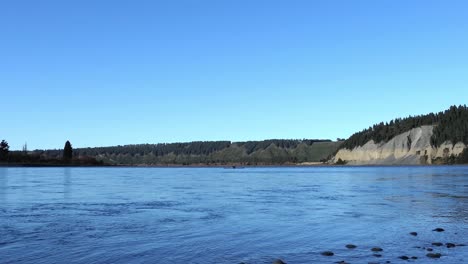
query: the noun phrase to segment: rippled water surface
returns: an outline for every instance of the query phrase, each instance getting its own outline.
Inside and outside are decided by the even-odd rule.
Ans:
[[[236,169],[210,168],[0,168],[0,263],[254,263],[270,263],[278,257],[289,263],[333,263],[344,260],[350,263],[380,262],[405,263],[399,256],[418,256],[414,263],[468,263],[468,247],[459,246],[452,248],[430,246],[432,242],[468,244],[468,167],[328,167],[302,168],[254,168]],[[428,259],[424,247],[431,247],[443,256],[438,260]],[[369,249],[376,246],[383,247],[382,258],[374,257]],[[320,251],[331,250],[336,254],[331,257],[321,256]],[[350,250],[343,247],[349,243],[357,245],[357,249]],[[438,233],[431,230],[437,227],[445,228],[445,232]],[[415,237],[408,234],[414,231],[419,234]]]

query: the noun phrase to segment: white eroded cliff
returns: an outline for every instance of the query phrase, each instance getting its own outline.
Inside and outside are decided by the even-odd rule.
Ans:
[[[463,143],[459,142],[454,145],[450,142],[446,142],[438,147],[431,146],[431,137],[433,133],[433,126],[422,126],[396,136],[389,141],[384,143],[376,143],[372,140],[361,146],[357,147],[352,150],[346,149],[339,150],[331,162],[335,162],[340,159],[347,162],[352,165],[405,165],[431,164],[434,159],[448,157],[452,154],[458,156],[466,147]]]

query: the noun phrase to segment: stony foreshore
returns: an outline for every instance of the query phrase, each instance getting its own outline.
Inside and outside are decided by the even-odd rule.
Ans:
[[[432,242],[428,241],[424,243],[409,246],[420,250],[420,254],[403,254],[395,257],[393,253],[391,257],[387,257],[385,247],[376,246],[367,248],[364,250],[369,252],[361,257],[366,258],[371,257],[377,260],[366,262],[369,264],[388,264],[396,262],[401,263],[400,261],[415,262],[424,258],[431,260],[440,259],[449,254],[450,252],[442,254],[440,249],[444,247],[451,250],[455,250],[466,246],[465,244],[457,243],[454,241],[436,241]],[[326,258],[336,258],[329,263],[342,264],[351,264],[352,262],[345,259],[339,260],[335,259],[341,257],[330,250],[325,250],[317,253],[316,254]],[[287,259],[274,259],[271,264],[285,264],[289,263]],[[354,250],[360,247],[359,245],[351,244],[347,244],[342,246],[348,250]],[[432,230],[432,232],[437,233],[445,232],[445,229],[438,227]],[[417,237],[419,233],[410,231],[409,236]],[[242,262],[239,264],[249,264],[246,262]]]

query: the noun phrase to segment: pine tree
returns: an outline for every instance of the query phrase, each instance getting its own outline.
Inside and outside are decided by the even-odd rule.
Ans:
[[[25,154],[26,155],[28,153],[27,142],[25,142],[25,145],[24,143],[22,150],[24,155]]]
[[[63,157],[65,160],[69,160],[72,159],[73,153],[73,151],[71,143],[68,141],[66,141],[64,148]]]

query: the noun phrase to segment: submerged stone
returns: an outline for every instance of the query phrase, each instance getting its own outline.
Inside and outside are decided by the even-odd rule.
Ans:
[[[383,256],[380,254],[373,254],[374,257],[378,257],[379,258]]]
[[[411,232],[410,235],[415,236],[419,235],[418,234],[417,232]]]
[[[431,248],[427,248],[427,251],[432,252],[434,250]]]
[[[277,260],[273,261],[273,264],[287,264],[285,262],[280,259],[275,259]]]
[[[331,251],[325,251],[321,253],[321,255],[326,256],[332,256],[335,254]]]
[[[441,254],[439,253],[430,253],[426,254],[427,257],[432,258],[440,258],[441,256]]]
[[[434,246],[435,246],[439,247],[443,245],[444,244],[439,242],[435,242],[431,244]]]
[[[383,249],[379,247],[375,247],[370,250],[374,252],[379,252],[383,251]]]
[[[403,260],[409,260],[409,257],[407,256],[400,256],[399,258]]]
[[[346,244],[346,248],[350,249],[354,249],[358,247],[357,246],[352,244],[348,244],[347,246]]]
[[[447,248],[452,248],[456,247],[456,245],[452,243],[446,243]]]
[[[442,228],[437,228],[432,231],[438,232],[442,232],[446,231]]]
[[[413,256],[412,255],[411,259],[415,260],[419,258],[415,256]]]

